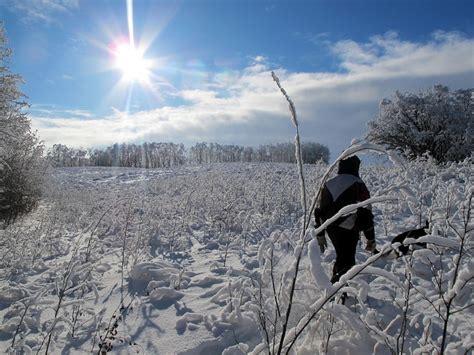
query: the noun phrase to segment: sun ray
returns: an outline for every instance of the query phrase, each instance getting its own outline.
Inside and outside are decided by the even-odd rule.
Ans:
[[[133,49],[135,47],[134,34],[133,12],[133,0],[127,0],[127,19],[129,35],[130,45]]]

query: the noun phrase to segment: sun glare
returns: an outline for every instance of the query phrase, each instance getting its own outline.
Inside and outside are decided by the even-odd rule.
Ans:
[[[143,53],[132,45],[128,43],[122,43],[117,46],[114,52],[116,68],[122,71],[122,79],[127,82],[138,82],[145,83],[149,81],[149,78],[151,66],[151,61],[143,58]]]

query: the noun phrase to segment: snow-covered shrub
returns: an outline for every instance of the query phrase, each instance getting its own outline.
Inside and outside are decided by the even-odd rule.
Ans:
[[[397,149],[410,158],[421,156],[427,153],[433,156],[438,162],[459,161],[471,155],[474,150],[474,89],[461,89],[451,92],[446,86],[439,85],[418,94],[396,92],[393,98],[382,100],[380,110],[376,118],[369,123],[368,139],[374,142],[387,145],[392,149]]]
[[[6,46],[6,40],[4,28],[0,25],[0,221],[7,225],[19,215],[29,211],[35,207],[40,196],[42,182],[45,171],[45,165],[42,158],[43,147],[30,126],[30,122],[25,112],[28,103],[22,101],[25,97],[18,87],[22,80],[19,75],[11,73],[9,69],[9,58],[12,52]]]

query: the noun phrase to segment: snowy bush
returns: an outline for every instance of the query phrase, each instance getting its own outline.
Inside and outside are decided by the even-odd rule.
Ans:
[[[24,110],[28,105],[23,101],[24,97],[18,87],[21,82],[21,77],[10,72],[8,62],[11,52],[6,46],[6,40],[4,30],[0,25],[0,223],[8,224],[21,214],[29,211],[35,207],[41,193],[41,187],[45,169],[42,157],[43,147],[31,129],[29,120]]]
[[[451,93],[447,87],[439,85],[418,94],[396,92],[393,98],[382,100],[377,118],[369,123],[368,139],[374,142],[386,145],[392,149],[397,149],[410,158],[421,156],[427,153],[434,157],[438,162],[459,161],[471,155],[474,150],[474,89],[459,89]]]

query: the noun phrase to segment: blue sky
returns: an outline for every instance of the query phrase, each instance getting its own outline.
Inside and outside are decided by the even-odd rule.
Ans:
[[[294,135],[286,104],[271,79],[270,72],[274,70],[296,104],[304,139],[328,145],[334,157],[355,138],[363,136],[382,98],[391,96],[395,90],[416,92],[436,84],[445,84],[453,89],[472,87],[474,82],[474,5],[472,1],[397,1],[381,0],[285,1],[241,0],[133,1],[134,39],[138,47],[147,48],[143,56],[153,62],[146,85],[138,82],[122,82],[122,71],[115,68],[111,47],[119,39],[129,37],[126,0],[0,0],[0,19],[4,22],[10,46],[14,51],[10,66],[13,71],[22,75],[26,83],[22,87],[32,105],[30,111],[33,125],[47,145],[59,143],[75,146],[109,145],[115,142],[170,141],[192,144],[198,141],[210,141],[248,145],[292,140]]]

